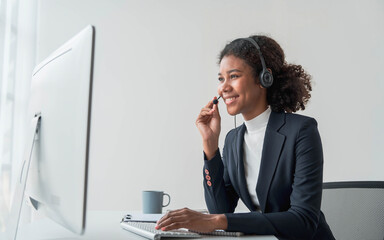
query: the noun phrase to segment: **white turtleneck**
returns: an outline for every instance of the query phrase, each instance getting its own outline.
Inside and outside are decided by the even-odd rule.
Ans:
[[[244,158],[243,160],[244,164],[245,176],[249,193],[254,204],[259,205],[259,201],[256,192],[256,188],[259,172],[262,154],[264,139],[265,134],[268,121],[271,113],[271,109],[269,108],[256,117],[248,121],[245,121],[246,129],[244,137],[244,142],[243,146],[244,154],[243,153]]]

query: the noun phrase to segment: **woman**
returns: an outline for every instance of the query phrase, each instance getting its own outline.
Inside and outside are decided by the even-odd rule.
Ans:
[[[205,198],[210,214],[201,214],[188,209],[175,210],[165,215],[158,223],[157,229],[170,230],[182,227],[201,232],[207,232],[219,229],[255,234],[274,235],[281,239],[334,239],[323,214],[320,210],[322,187],[323,163],[322,145],[317,128],[317,122],[312,118],[291,113],[304,108],[310,97],[311,86],[310,77],[301,66],[286,63],[284,53],[277,42],[267,36],[252,36],[249,38],[237,39],[226,45],[219,57],[220,67],[218,93],[222,98],[230,115],[242,114],[245,123],[229,132],[226,137],[222,157],[218,145],[220,130],[220,116],[217,105],[212,100],[202,109],[196,121],[196,125],[202,137],[205,161],[204,166],[204,182]],[[245,213],[233,213],[240,197],[251,212]]]

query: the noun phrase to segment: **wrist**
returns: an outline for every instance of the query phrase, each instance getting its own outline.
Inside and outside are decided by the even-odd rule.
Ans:
[[[203,149],[205,154],[207,158],[207,160],[210,160],[215,156],[218,149],[218,143],[203,142]]]
[[[205,160],[209,161],[213,159],[217,153],[218,149],[214,150],[216,151],[205,151],[204,149],[204,160]]]
[[[223,214],[216,214],[215,217],[215,229],[218,230],[226,230],[228,228],[228,224],[226,216]]]

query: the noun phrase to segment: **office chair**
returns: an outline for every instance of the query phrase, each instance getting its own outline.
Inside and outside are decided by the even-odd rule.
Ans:
[[[341,240],[384,240],[384,181],[357,181],[355,182],[331,182],[323,183],[323,192],[321,209],[325,215],[327,221],[336,239]]]

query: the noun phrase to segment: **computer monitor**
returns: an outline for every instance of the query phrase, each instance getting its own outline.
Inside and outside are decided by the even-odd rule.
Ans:
[[[24,182],[25,193],[30,199],[33,207],[40,213],[45,215],[74,233],[82,234],[85,228],[88,165],[89,151],[91,106],[94,46],[94,27],[88,26],[34,68],[31,84],[31,93],[28,113],[31,120],[39,115],[40,121],[36,135],[34,132],[33,143],[31,149],[30,167],[24,166],[23,172],[27,171],[26,186]],[[15,198],[22,198],[22,195]]]

